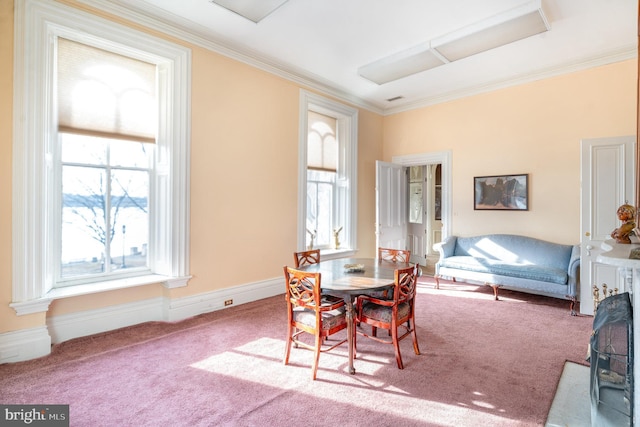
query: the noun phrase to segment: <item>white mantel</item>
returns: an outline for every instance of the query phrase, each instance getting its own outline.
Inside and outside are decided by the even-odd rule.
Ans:
[[[636,259],[629,259],[629,255],[632,249],[640,248],[640,244],[620,244],[612,240],[607,240],[601,245],[604,252],[597,257],[598,262],[619,267],[621,271],[625,276],[625,291],[630,292],[630,297],[633,307],[633,316],[634,364],[633,368],[634,376],[634,405],[633,410],[635,423],[636,414],[640,413],[640,380],[636,381],[636,373],[640,373],[640,313],[635,313],[635,307],[640,307],[640,260]]]

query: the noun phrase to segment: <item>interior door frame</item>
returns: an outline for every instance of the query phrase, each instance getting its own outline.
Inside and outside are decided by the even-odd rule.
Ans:
[[[442,194],[442,238],[443,240],[452,234],[452,218],[452,150],[433,152],[398,156],[392,157],[392,163],[396,163],[406,167],[413,166],[420,166],[432,164],[441,164]]]
[[[602,243],[612,239],[610,233],[621,224],[616,215],[616,209],[626,201],[635,206],[634,163],[634,154],[637,136],[623,136],[582,139],[580,143],[581,180],[580,237],[581,255],[580,278],[580,314],[594,315],[592,286],[607,283],[611,289],[618,288],[621,293],[630,289],[625,289],[625,283],[616,266],[597,262],[597,256],[603,252]],[[600,153],[614,155],[613,159],[606,163],[606,157],[602,158]],[[613,167],[608,163],[614,163]]]

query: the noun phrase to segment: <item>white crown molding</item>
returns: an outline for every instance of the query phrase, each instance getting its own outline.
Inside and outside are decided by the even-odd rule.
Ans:
[[[220,37],[217,41],[212,40],[212,36],[202,27],[198,25],[143,2],[139,2],[134,6],[123,0],[79,0],[80,2],[150,28],[156,29],[166,34],[207,49],[306,87],[317,90],[354,105],[385,116],[416,109],[530,82],[634,58],[638,55],[636,45],[628,46],[614,52],[603,52],[599,55],[577,60],[515,78],[478,84],[459,90],[411,102],[395,108],[383,106],[367,101],[336,87],[325,79],[302,70],[296,70],[264,57],[257,52],[238,47]]]
[[[383,115],[390,115],[426,107],[459,99],[532,82],[601,66],[632,59],[637,57],[637,49],[636,45],[629,45],[614,52],[606,52],[596,57],[583,58],[557,66],[539,70],[513,79],[501,80],[470,86],[461,90],[447,93],[438,96],[422,99],[415,102],[405,104],[396,108],[389,108],[385,110]]]
[[[140,2],[134,6],[122,0],[78,0],[82,3],[163,33],[230,58],[295,83],[321,92],[357,106],[383,115],[384,110],[376,105],[335,87],[329,82],[314,74],[297,70],[264,57],[260,53],[236,46],[224,39],[214,40],[202,26],[168,13],[159,8]]]

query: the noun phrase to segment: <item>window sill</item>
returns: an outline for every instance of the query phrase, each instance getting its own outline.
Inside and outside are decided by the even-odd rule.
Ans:
[[[343,258],[352,257],[356,254],[357,250],[353,249],[346,248],[344,249],[340,248],[340,249],[326,249],[321,250],[321,259],[336,259]]]
[[[52,289],[40,298],[27,301],[10,303],[10,306],[16,311],[17,315],[23,315],[47,311],[50,304],[53,300],[80,296],[146,285],[158,283],[169,289],[186,286],[191,276],[181,277],[173,277],[154,274],[140,276],[108,281]]]

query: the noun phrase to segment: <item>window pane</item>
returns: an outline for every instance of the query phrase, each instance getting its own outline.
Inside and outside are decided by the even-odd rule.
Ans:
[[[332,242],[332,229],[333,207],[333,185],[331,184],[322,183],[318,185],[318,190],[317,203],[319,207],[317,214],[318,233],[317,240],[319,246],[331,246]]]
[[[99,274],[104,271],[104,261],[105,247],[107,236],[105,212],[106,196],[106,178],[104,169],[72,166],[64,166],[63,170],[61,250],[61,278],[92,274]]]
[[[309,181],[307,183],[307,230],[315,234],[317,231],[317,183]],[[309,240],[309,237],[306,239]]]
[[[149,221],[148,216],[148,204],[149,184],[148,173],[143,171],[118,170],[113,172],[111,207],[111,228],[113,232],[113,238],[111,246],[111,257],[117,268],[131,268],[147,266],[147,256]]]
[[[333,242],[332,238],[334,195],[335,179],[336,173],[332,172],[313,170],[308,170],[307,179],[307,230],[311,232],[315,232],[314,247],[325,248],[331,247]],[[310,242],[310,237],[307,232],[307,246]]]
[[[110,143],[110,164],[113,166],[140,168],[149,168],[149,151],[153,149],[153,145],[152,144],[129,141],[116,140]]]
[[[100,276],[120,273],[123,268],[148,267],[147,254],[149,234],[149,214],[148,210],[149,190],[149,151],[153,149],[149,144],[66,134],[62,134],[63,151],[67,151],[66,159],[74,163],[62,165],[62,189],[61,274],[61,280],[74,280],[89,276]],[[85,160],[87,165],[77,164]],[[136,170],[127,169],[126,165]]]
[[[97,165],[106,165],[107,161],[107,150],[108,142],[103,138],[93,137],[77,134],[61,133],[61,160],[65,163],[77,163]]]

